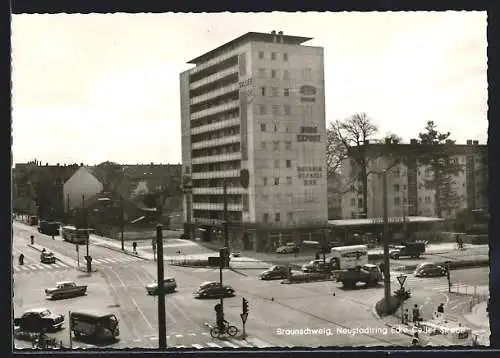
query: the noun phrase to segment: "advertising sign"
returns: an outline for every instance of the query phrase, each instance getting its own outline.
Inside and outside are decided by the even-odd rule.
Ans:
[[[301,101],[304,102],[315,102],[316,100],[315,96],[316,96],[317,91],[315,87],[310,85],[304,85],[299,88],[299,92],[301,96]]]

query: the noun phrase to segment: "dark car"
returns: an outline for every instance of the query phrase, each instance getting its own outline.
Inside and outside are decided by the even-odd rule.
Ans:
[[[41,263],[48,264],[53,264],[56,262],[56,258],[52,252],[42,252],[42,254],[40,256]]]
[[[287,243],[286,245],[278,247],[276,251],[276,253],[283,254],[294,253],[298,253],[299,251],[299,247],[294,243]]]
[[[176,290],[177,286],[175,278],[171,277],[169,277],[164,279],[164,292],[166,293],[173,292]],[[148,294],[151,295],[158,295],[159,293],[159,287],[157,282],[156,281],[152,283],[145,286]]]
[[[423,263],[419,265],[418,265],[413,274],[417,277],[437,277],[446,276],[447,272],[446,268],[435,264],[433,263]]]
[[[273,266],[266,270],[262,272],[258,275],[260,279],[264,280],[279,279],[283,279],[288,277],[289,272],[289,268],[285,266],[281,266],[275,265],[277,266]]]
[[[75,338],[84,337],[92,338],[101,341],[114,341],[118,339],[120,333],[119,328],[119,321],[115,315],[111,313],[92,311],[74,311],[70,313],[71,328],[75,337]]]
[[[14,318],[14,326],[18,326],[22,331],[29,332],[43,332],[51,330],[57,330],[61,328],[64,322],[64,315],[60,314],[54,314],[49,310],[45,308],[39,308],[27,311],[19,318]]]
[[[425,242],[404,242],[400,245],[392,245],[390,252],[390,258],[396,260],[402,257],[418,258],[425,253],[426,249]]]
[[[222,285],[218,282],[205,282],[200,285],[198,290],[194,291],[194,295],[199,298],[208,298],[213,297],[218,298],[222,295],[226,297],[234,296],[234,290],[231,286],[227,285]]]

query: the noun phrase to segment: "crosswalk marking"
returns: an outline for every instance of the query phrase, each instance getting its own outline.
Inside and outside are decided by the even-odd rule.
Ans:
[[[239,344],[244,347],[255,347],[253,346],[246,341],[244,340],[240,340],[242,341],[238,341]]]
[[[46,267],[44,265],[38,264],[33,265],[35,266],[39,269],[43,269]]]
[[[190,347],[197,349],[216,348],[222,348],[227,347],[236,349],[239,348],[263,348],[272,347],[272,345],[258,338],[249,337],[248,339],[242,340],[231,338],[220,340],[216,342],[212,341],[201,342],[195,343],[183,343]],[[183,337],[192,336],[202,336],[208,334],[205,332],[197,332],[197,333],[175,334],[167,337],[167,341],[171,343],[171,338],[176,342],[175,336],[178,339]],[[145,336],[144,338],[153,341],[158,341],[158,336]],[[186,346],[168,346],[171,348],[186,348]]]
[[[229,347],[232,348],[238,348],[240,347],[234,344],[229,341],[223,341],[223,345],[224,344]]]
[[[20,266],[18,265],[14,265],[13,268],[14,272],[18,273],[22,273],[33,272],[44,270],[46,271],[51,270],[58,270],[67,269],[71,267],[61,262],[57,262],[53,264],[36,264],[24,265]]]
[[[202,349],[205,347],[200,344],[192,344],[193,347],[198,349]]]
[[[36,265],[30,265],[26,266],[33,270],[36,270],[37,269]]]
[[[222,348],[221,346],[213,342],[207,342],[206,344],[211,347],[216,348]]]
[[[257,338],[247,338],[246,341],[252,343],[253,345],[258,347],[261,348],[271,347],[271,345],[266,342],[263,341]]]
[[[177,338],[181,338],[184,336],[180,334],[176,334],[175,337]]]

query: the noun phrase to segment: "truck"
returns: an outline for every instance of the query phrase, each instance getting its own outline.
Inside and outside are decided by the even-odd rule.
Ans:
[[[60,227],[59,223],[55,222],[50,222],[45,220],[41,220],[39,221],[38,230],[39,232],[46,235],[55,236],[59,235],[59,227]]]
[[[45,289],[45,293],[49,298],[54,299],[58,299],[70,297],[81,296],[85,295],[87,291],[87,285],[78,285],[72,281],[60,281],[62,282],[57,282],[55,287]]]
[[[389,255],[391,259],[395,259],[396,260],[402,257],[418,258],[425,253],[426,247],[425,242],[403,242],[399,245],[390,245],[390,251]]]
[[[342,282],[343,286],[347,288],[354,288],[359,281],[368,285],[377,285],[383,278],[382,274],[376,265],[368,263],[368,249],[366,245],[352,245],[348,246],[336,247],[331,249],[331,257],[329,257],[329,261],[333,270],[333,274],[336,278],[337,282]]]

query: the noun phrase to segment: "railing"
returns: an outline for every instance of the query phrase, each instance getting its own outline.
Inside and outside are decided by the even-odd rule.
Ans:
[[[209,132],[229,127],[235,126],[239,124],[240,124],[240,120],[238,116],[237,117],[221,121],[214,123],[204,125],[192,128],[191,130],[191,134],[194,135],[206,132]]]

